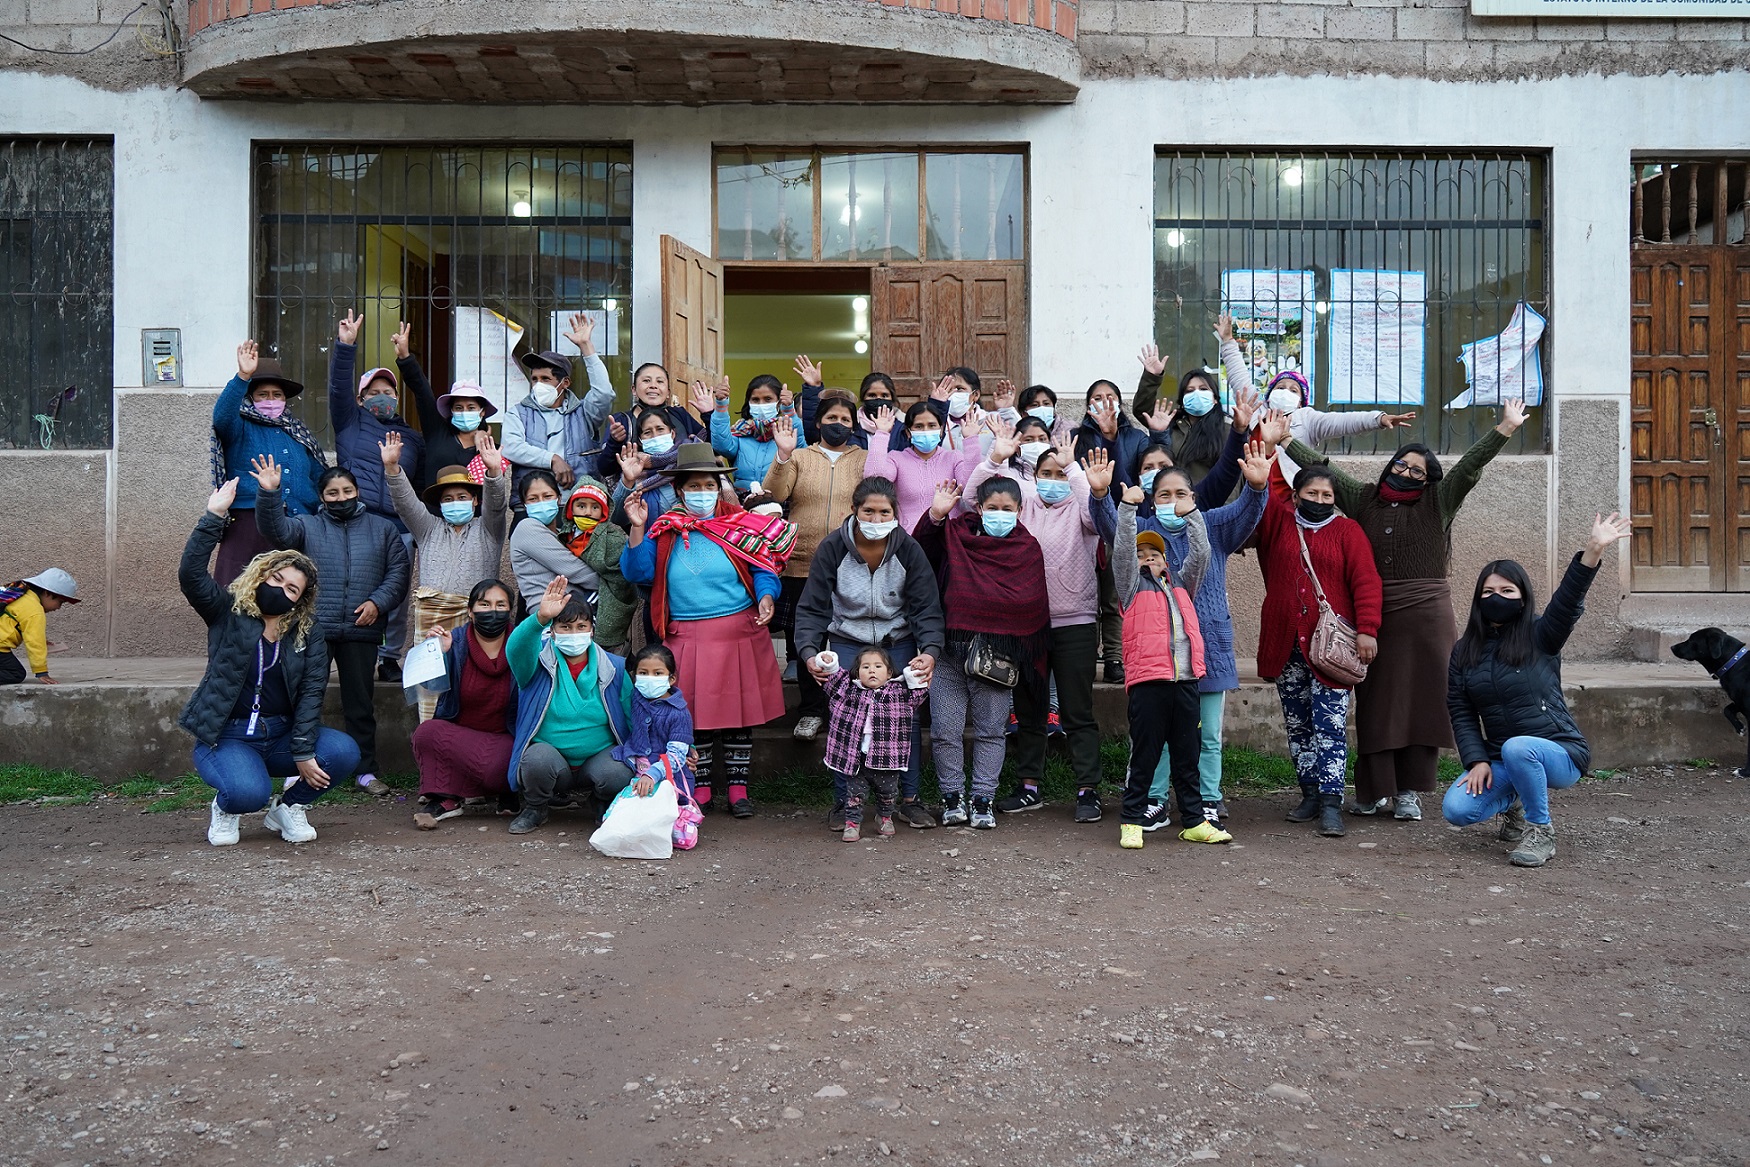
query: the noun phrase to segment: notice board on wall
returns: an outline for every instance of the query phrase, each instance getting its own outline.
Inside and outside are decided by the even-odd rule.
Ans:
[[[1331,371],[1329,401],[1333,404],[1420,405],[1424,401],[1426,376],[1426,276],[1423,272],[1409,271],[1334,269],[1331,274]]]

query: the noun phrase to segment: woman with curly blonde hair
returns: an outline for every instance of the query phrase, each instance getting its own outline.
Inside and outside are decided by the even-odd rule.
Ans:
[[[232,478],[214,491],[185,548],[179,571],[180,589],[208,628],[209,662],[203,678],[181,714],[179,724],[197,739],[192,758],[198,775],[215,790],[207,838],[214,847],[238,843],[240,815],[267,808],[263,824],[294,844],[316,839],[305,809],[335,782],[349,779],[361,760],[358,746],[349,736],[319,724],[330,666],[324,637],[310,635],[316,625],[317,568],[309,558],[297,551],[271,551],[252,558],[228,589],[220,587],[207,566],[223,535],[239,482]],[[297,778],[276,796],[277,778]]]

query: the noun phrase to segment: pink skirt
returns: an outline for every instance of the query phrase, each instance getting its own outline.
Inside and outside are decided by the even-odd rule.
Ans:
[[[757,610],[751,607],[741,612],[706,620],[671,622],[664,642],[676,657],[681,691],[688,705],[697,732],[758,726],[784,715],[785,707],[781,676],[772,644],[770,628],[757,623]]]

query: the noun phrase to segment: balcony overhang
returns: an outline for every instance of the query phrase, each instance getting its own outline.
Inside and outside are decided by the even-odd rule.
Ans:
[[[306,100],[519,103],[1057,103],[1074,101],[1080,75],[1073,0],[984,0],[989,16],[969,17],[944,11],[894,0],[191,0],[183,83],[202,97]],[[955,8],[972,10],[971,0],[952,0]]]

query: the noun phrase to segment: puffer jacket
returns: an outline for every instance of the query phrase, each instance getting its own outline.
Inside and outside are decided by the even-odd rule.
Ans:
[[[1583,613],[1585,596],[1598,570],[1585,565],[1577,552],[1545,609],[1535,620],[1533,637],[1536,653],[1531,661],[1517,668],[1496,660],[1496,640],[1492,636],[1485,642],[1483,658],[1469,669],[1458,664],[1465,640],[1455,645],[1448,672],[1448,706],[1457,749],[1464,767],[1501,760],[1504,743],[1514,736],[1538,737],[1561,745],[1582,774],[1589,768],[1589,746],[1566,703],[1562,692],[1560,651]]]
[[[1083,461],[1096,449],[1105,450],[1115,467],[1114,487],[1121,495],[1124,488],[1136,484],[1142,454],[1149,444],[1151,435],[1147,429],[1121,412],[1117,432],[1110,440],[1103,434],[1091,414],[1085,417],[1075,431],[1074,457],[1077,462]]]
[[[352,473],[369,512],[387,518],[400,533],[407,531],[395,511],[381,461],[379,446],[389,432],[400,433],[403,443],[400,466],[418,483],[426,483],[425,454],[426,443],[423,435],[398,414],[385,422],[358,405],[356,388],[356,346],[336,341],[331,356],[329,376],[329,404],[338,465]]]
[[[201,681],[179,716],[179,725],[209,747],[217,743],[256,664],[258,646],[264,631],[263,621],[235,612],[230,594],[213,579],[207,565],[225,530],[226,519],[204,511],[185,547],[179,570],[180,589],[208,628],[209,662]],[[325,640],[313,630],[301,648],[287,641],[281,652],[281,666],[293,706],[291,750],[294,761],[313,760],[329,670],[329,660]]]
[[[325,586],[318,592],[317,624],[326,639],[381,643],[387,628],[387,616],[407,594],[411,575],[411,563],[397,529],[388,520],[368,511],[344,522],[337,522],[322,511],[310,516],[286,516],[280,490],[258,490],[255,522],[263,537],[278,548],[304,551],[316,564]],[[354,611],[367,600],[377,605],[378,619],[369,625],[356,625]]]

